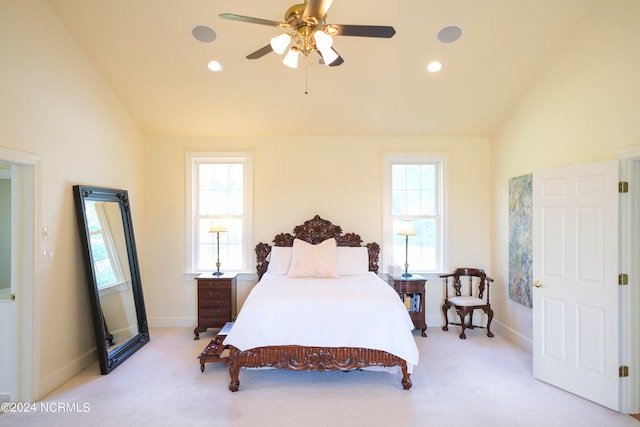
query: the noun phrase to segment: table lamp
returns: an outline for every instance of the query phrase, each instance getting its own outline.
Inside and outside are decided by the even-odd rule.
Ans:
[[[416,234],[413,228],[413,222],[410,220],[403,220],[400,228],[397,234],[405,236],[405,271],[402,275],[402,277],[409,277],[413,276],[408,272],[408,237]]]
[[[219,244],[220,232],[227,232],[227,227],[223,225],[219,225],[213,224],[208,232],[212,233],[216,233],[217,241],[217,262],[215,263],[217,270],[211,274],[215,276],[219,276],[223,274],[224,273],[220,271],[220,251]]]

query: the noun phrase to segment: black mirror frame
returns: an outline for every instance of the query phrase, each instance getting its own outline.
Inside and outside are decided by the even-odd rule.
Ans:
[[[124,190],[79,185],[75,185],[73,189],[76,210],[77,222],[79,228],[81,245],[83,253],[86,275],[88,283],[94,329],[101,374],[107,374],[138,350],[150,340],[142,290],[141,280],[129,202],[128,192]],[[130,270],[131,274],[131,283],[135,306],[139,333],[110,352],[107,350],[106,337],[92,253],[90,247],[90,236],[87,222],[85,200],[107,202],[115,202],[119,204],[122,217]]]

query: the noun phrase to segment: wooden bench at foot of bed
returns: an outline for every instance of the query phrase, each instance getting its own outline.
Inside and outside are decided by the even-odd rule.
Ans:
[[[239,371],[241,367],[256,368],[268,367],[298,371],[310,370],[315,371],[341,370],[346,371],[365,368],[374,366],[379,367],[390,367],[399,366],[402,371],[402,385],[405,390],[411,389],[412,384],[405,360],[389,353],[379,350],[360,348],[343,347],[337,348],[298,346],[280,346],[260,347],[242,351],[229,345],[229,372],[231,378],[229,388],[233,393],[239,389]]]
[[[198,357],[200,361],[201,372],[204,372],[205,368],[205,363],[210,362],[228,362],[229,358],[228,356],[223,356],[223,351],[229,347],[224,344],[224,341],[227,335],[232,329],[234,322],[227,322],[219,331],[214,339],[206,346]]]

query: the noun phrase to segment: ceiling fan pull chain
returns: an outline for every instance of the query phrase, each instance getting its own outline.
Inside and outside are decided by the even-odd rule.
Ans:
[[[307,61],[305,61],[305,95],[308,95],[308,67],[309,65]]]

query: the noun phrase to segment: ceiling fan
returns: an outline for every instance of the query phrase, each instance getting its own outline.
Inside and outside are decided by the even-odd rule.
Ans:
[[[396,30],[390,26],[326,24],[327,12],[334,0],[305,0],[303,4],[296,4],[287,10],[284,17],[285,22],[281,22],[226,13],[219,15],[224,19],[277,27],[285,30],[286,32],[271,39],[269,44],[248,55],[246,59],[258,59],[273,51],[281,56],[286,53],[282,63],[292,68],[297,68],[299,54],[306,57],[313,52],[317,53],[323,63],[329,66],[337,66],[343,64],[344,60],[333,47],[333,36],[350,36],[384,38],[392,38]]]

